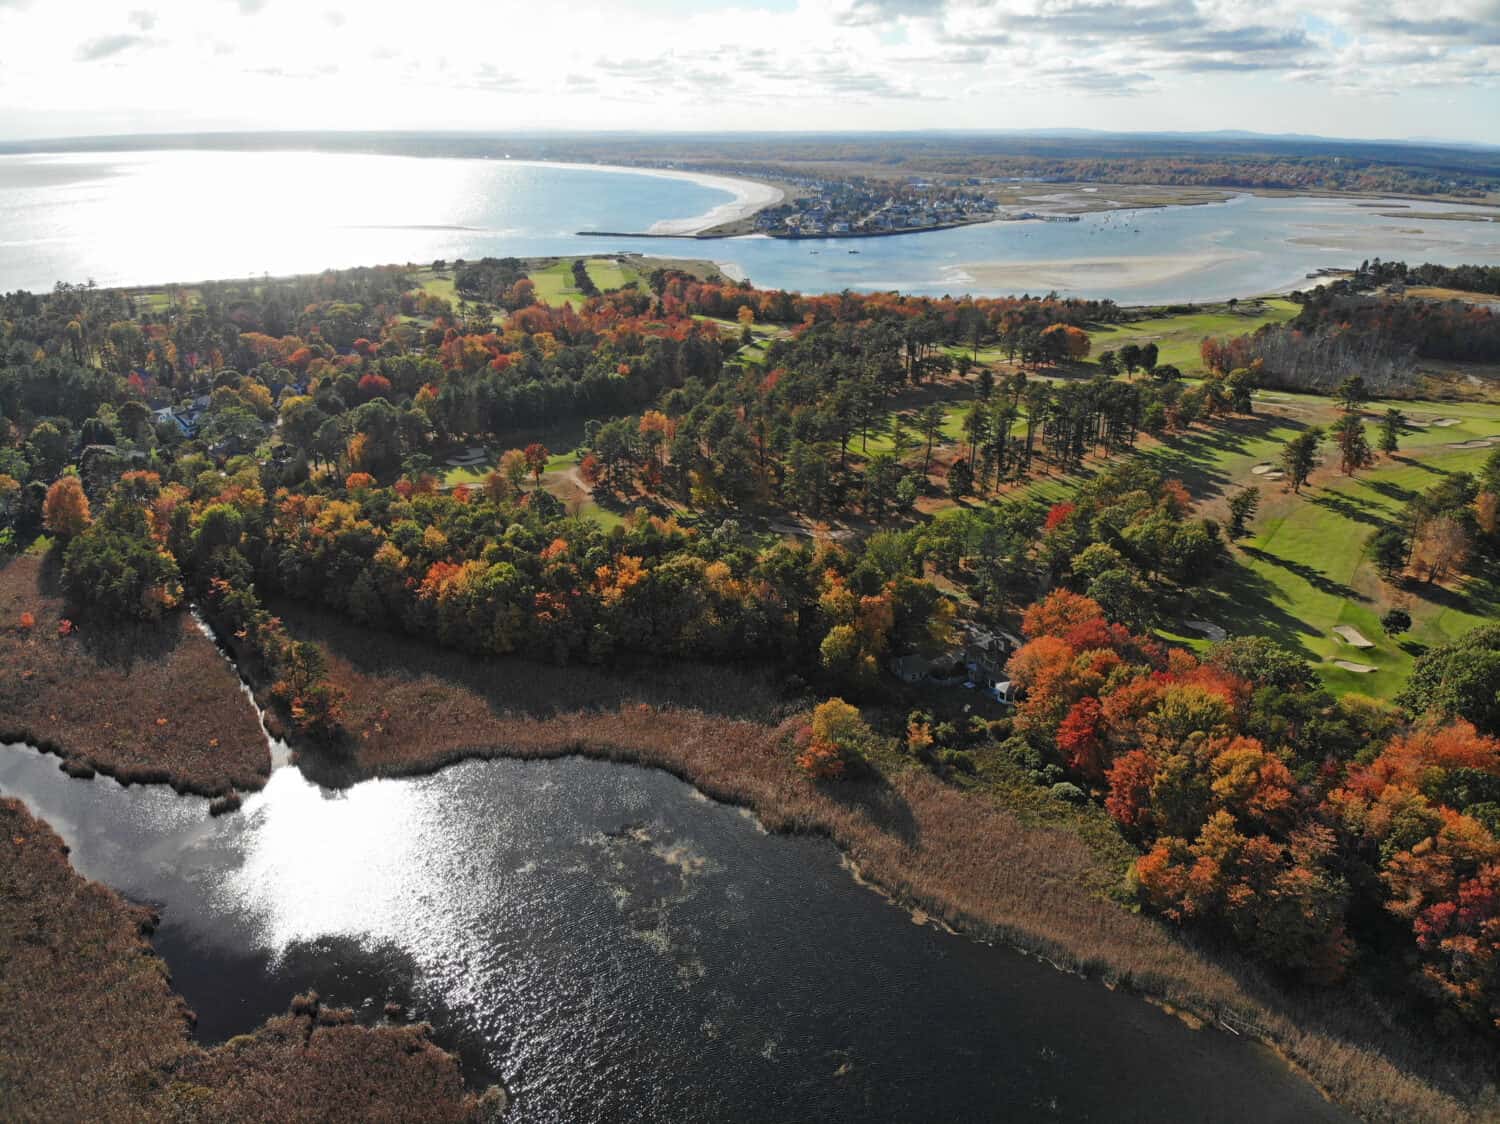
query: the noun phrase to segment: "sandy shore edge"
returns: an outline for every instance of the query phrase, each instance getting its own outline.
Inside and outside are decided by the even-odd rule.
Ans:
[[[651,225],[646,232],[653,235],[693,235],[717,226],[747,218],[766,207],[779,203],[785,196],[784,190],[765,182],[707,173],[649,167],[522,159],[496,159],[494,163],[526,167],[547,167],[624,174],[645,175],[680,180],[729,193],[734,197],[729,201],[718,205],[701,215],[661,220]]]

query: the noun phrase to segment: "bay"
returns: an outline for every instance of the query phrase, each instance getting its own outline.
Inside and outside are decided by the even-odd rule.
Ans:
[[[735,197],[711,182],[628,170],[490,160],[315,152],[177,151],[0,155],[0,289],[48,290],[57,282],[133,285],[296,273],[361,265],[494,256],[581,255],[622,251],[664,257],[709,258],[758,285],[803,291],[894,290],[927,295],[1048,292],[1142,304],[1247,296],[1310,284],[1305,275],[1323,267],[1351,267],[1373,257],[1419,262],[1500,264],[1500,211],[1444,203],[1239,195],[1221,204],[1107,212],[1064,223],[1002,222],[893,237],[791,241],[754,237],[714,240],[577,236],[580,230],[645,231],[656,224],[702,216]],[[1472,213],[1485,221],[1455,221],[1424,217],[1436,212]]]

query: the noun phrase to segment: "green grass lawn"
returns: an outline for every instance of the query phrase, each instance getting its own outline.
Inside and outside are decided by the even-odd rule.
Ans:
[[[1301,496],[1285,492],[1283,483],[1258,481],[1250,469],[1259,462],[1276,461],[1282,443],[1305,424],[1326,422],[1324,415],[1306,419],[1252,418],[1221,430],[1196,432],[1141,453],[1165,473],[1181,478],[1195,496],[1215,497],[1257,483],[1263,499],[1249,535],[1232,548],[1230,564],[1204,589],[1195,591],[1192,612],[1227,629],[1233,635],[1265,635],[1311,659],[1330,688],[1389,698],[1400,688],[1421,648],[1444,643],[1500,613],[1500,587],[1494,579],[1472,576],[1452,589],[1414,583],[1399,590],[1383,582],[1365,555],[1365,543],[1374,529],[1394,521],[1406,502],[1453,472],[1478,470],[1491,450],[1450,450],[1445,439],[1406,446],[1421,450],[1420,456],[1395,455],[1352,477],[1340,475],[1331,450]],[[1488,431],[1497,409],[1493,405],[1443,404],[1444,416],[1461,417],[1463,424],[1438,433]],[[1415,621],[1410,635],[1385,637],[1378,623],[1384,612],[1400,603]],[[1339,625],[1354,625],[1375,647],[1356,650],[1331,631]],[[1376,666],[1375,673],[1355,673],[1332,666],[1335,658]],[[1167,634],[1202,649],[1209,641],[1196,634],[1169,627]]]
[[[1478,470],[1491,449],[1453,449],[1450,444],[1500,434],[1500,403],[1406,402],[1397,404],[1409,417],[1457,419],[1458,425],[1407,430],[1399,453],[1352,477],[1340,475],[1331,445],[1325,445],[1324,463],[1299,497],[1285,491],[1284,482],[1262,480],[1250,470],[1260,463],[1278,463],[1283,443],[1309,425],[1327,426],[1335,416],[1331,400],[1314,396],[1267,395],[1276,402],[1279,414],[1230,419],[1157,443],[1144,442],[1137,454],[1168,477],[1181,479],[1208,515],[1224,521],[1223,498],[1248,484],[1261,488],[1261,507],[1248,536],[1232,547],[1228,564],[1207,586],[1194,592],[1183,619],[1203,618],[1223,626],[1233,635],[1266,635],[1311,660],[1330,689],[1390,697],[1398,691],[1421,648],[1447,642],[1483,622],[1500,617],[1500,579],[1471,578],[1454,588],[1427,587],[1419,583],[1398,590],[1383,582],[1365,556],[1365,542],[1374,529],[1395,519],[1407,501],[1453,472]],[[1054,503],[1068,498],[1097,467],[1066,475],[1043,475],[1006,495]],[[1413,615],[1413,631],[1396,639],[1383,635],[1378,619],[1398,603]],[[946,402],[945,438],[957,442],[972,401]],[[1202,635],[1168,622],[1161,635],[1201,650],[1210,644]],[[1339,625],[1354,625],[1376,647],[1356,650],[1331,632]],[[1333,666],[1335,658],[1376,666],[1375,673],[1354,673]],[[869,441],[869,453],[890,451],[888,435]],[[1378,417],[1387,403],[1369,404],[1366,413]],[[955,506],[934,512],[939,519],[959,509]]]
[[[528,275],[535,284],[535,293],[537,300],[555,307],[582,301],[583,295],[574,285],[571,260],[566,260],[542,269],[532,270]]]
[[[640,273],[632,267],[612,259],[601,259],[595,258],[586,260],[585,268],[588,275],[597,287],[602,291],[609,291],[621,288],[632,281],[639,280]]]
[[[547,267],[530,271],[528,275],[536,285],[536,299],[555,307],[565,304],[580,305],[586,299],[583,293],[575,287],[572,264],[575,259],[567,258]],[[614,290],[640,278],[639,272],[629,265],[610,259],[591,258],[586,260],[585,269],[600,291]]]
[[[453,275],[451,271],[436,273],[429,266],[419,270],[420,288],[427,293],[448,301],[456,306],[459,300]]]

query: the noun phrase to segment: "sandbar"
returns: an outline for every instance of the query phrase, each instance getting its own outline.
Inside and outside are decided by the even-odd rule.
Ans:
[[[1095,289],[1112,285],[1125,286],[1161,284],[1211,270],[1237,260],[1240,254],[1175,254],[1041,260],[1021,260],[969,263],[949,269],[945,280],[976,285],[988,289],[1023,288],[1029,291]]]

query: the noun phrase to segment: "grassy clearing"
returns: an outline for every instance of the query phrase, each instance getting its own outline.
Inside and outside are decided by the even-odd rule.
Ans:
[[[1214,953],[1150,917],[1123,909],[1110,898],[1124,872],[1129,850],[1100,822],[1098,809],[1054,808],[992,750],[981,759],[978,778],[951,785],[906,759],[881,760],[877,777],[831,785],[811,783],[793,767],[791,740],[800,704],[780,698],[766,679],[731,668],[671,665],[611,676],[592,668],[554,668],[513,660],[476,660],[400,637],[379,635],[297,606],[276,605],[294,635],[321,643],[329,653],[332,678],[350,692],[348,757],[304,760],[303,768],[336,785],[366,776],[422,773],[473,756],[553,757],[576,753],[664,768],[717,799],[750,807],[770,829],[825,834],[846,852],[861,872],[906,904],[982,938],[1006,941],[1077,970],[1157,998],[1211,1021],[1232,1012],[1262,1030],[1322,1086],[1369,1119],[1456,1121],[1474,1117],[1425,1075],[1454,1079],[1454,1050],[1440,1056],[1426,1039],[1389,1029],[1369,998],[1332,992],[1306,997],[1284,991],[1233,956]],[[1475,1085],[1483,1079],[1483,1065],[1457,1068]]]
[[[601,291],[609,291],[621,288],[633,281],[640,280],[640,274],[633,266],[613,259],[601,258],[589,258],[585,264],[586,273]]]
[[[1251,333],[1264,324],[1284,322],[1296,316],[1300,307],[1287,299],[1269,298],[1258,301],[1244,301],[1231,311],[1227,305],[1213,306],[1212,310],[1098,327],[1089,329],[1094,359],[1104,350],[1116,350],[1127,344],[1157,343],[1159,351],[1158,363],[1175,365],[1186,374],[1201,373],[1203,369],[1199,351],[1202,339],[1208,336],[1229,336]]]
[[[565,258],[544,267],[528,270],[528,276],[535,282],[537,300],[555,306],[563,304],[580,305],[587,298],[575,287],[572,264],[575,259]],[[585,261],[586,272],[602,292],[617,289],[640,278],[640,273],[630,264],[611,259],[591,258]]]
[[[1207,336],[1234,336],[1252,332],[1264,324],[1284,322],[1296,316],[1300,306],[1281,297],[1242,301],[1232,310],[1226,305],[1202,306],[1200,311],[1106,325],[1094,325],[1088,328],[1092,360],[1075,368],[1085,374],[1096,374],[1097,358],[1105,350],[1117,351],[1125,345],[1155,343],[1159,351],[1158,363],[1175,365],[1186,375],[1202,374],[1200,343]],[[964,356],[989,364],[1008,363],[1004,348],[996,346],[980,348],[977,353],[971,348],[955,346],[945,349],[955,357]],[[1049,377],[1044,373],[1032,377]]]
[[[238,678],[185,612],[176,613],[157,627],[94,626],[84,621],[73,635],[60,636],[57,624],[67,614],[47,560],[29,555],[0,568],[0,740],[25,741],[62,756],[71,772],[101,771],[130,782],[168,782],[179,790],[211,795],[261,787],[271,768],[269,752],[254,710],[242,694]],[[24,630],[18,622],[25,611],[35,618],[34,628]]]
[[[417,287],[432,295],[448,301],[456,307],[460,298],[457,292],[453,272],[450,268],[438,272],[429,265],[414,271]]]
[[[538,301],[555,307],[564,304],[581,303],[584,295],[575,287],[570,259],[539,269],[532,270],[527,274],[535,284],[535,294]]]
[[[111,889],[81,877],[70,867],[62,840],[14,799],[0,802],[0,1116],[19,1121],[265,1120],[271,1104],[277,1119],[310,1122],[351,1116],[371,1120],[474,1120],[480,1102],[464,1090],[456,1060],[429,1042],[425,1027],[351,1026],[352,1013],[322,1009],[313,998],[300,997],[292,1012],[211,1051],[190,1042],[190,1013],[169,985],[168,966],[152,954],[145,937],[155,922],[149,910],[126,903]]]

